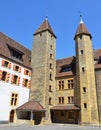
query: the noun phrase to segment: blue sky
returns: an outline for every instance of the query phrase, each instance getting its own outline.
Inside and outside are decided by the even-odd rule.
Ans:
[[[33,34],[42,23],[44,21],[46,14],[48,17],[49,23],[50,23],[57,37],[56,50],[56,55],[57,59],[59,59],[75,55],[75,46],[74,37],[75,33],[80,21],[80,14],[84,15],[83,16],[83,20],[86,26],[92,35],[93,37],[92,41],[93,43],[93,47],[95,50],[101,48],[101,0],[51,0],[0,0],[0,32],[2,32],[16,41],[20,43],[31,50],[32,48],[33,38]]]

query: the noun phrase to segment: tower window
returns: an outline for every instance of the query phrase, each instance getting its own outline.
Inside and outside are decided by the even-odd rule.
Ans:
[[[49,92],[52,92],[52,87],[53,86],[49,85]]]
[[[82,39],[82,35],[80,35],[80,39]]]
[[[82,68],[82,72],[85,72],[85,68],[83,66]]]
[[[52,103],[52,98],[50,96],[49,101],[49,105],[53,104]]]
[[[83,87],[83,91],[85,94],[86,90],[86,87]]]
[[[40,38],[42,35],[42,33],[40,33]]]
[[[50,69],[52,69],[52,63],[50,63]]]
[[[84,103],[84,108],[87,109],[87,103]]]
[[[52,54],[50,54],[50,59],[52,59]]]
[[[50,47],[51,51],[53,48],[53,46],[51,44]]]
[[[51,35],[51,39],[53,39],[53,35]]]
[[[81,50],[81,54],[83,54],[83,50]]]
[[[52,79],[52,75],[51,73],[49,78],[50,78],[51,81]]]

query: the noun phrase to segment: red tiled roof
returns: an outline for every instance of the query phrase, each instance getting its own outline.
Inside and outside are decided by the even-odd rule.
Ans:
[[[101,64],[95,64],[95,69],[101,69]]]
[[[50,109],[52,110],[80,110],[80,108],[74,105],[67,105],[65,106],[55,106]]]
[[[17,108],[17,110],[19,110],[24,111],[22,110],[27,111],[32,111],[36,112],[37,111],[41,111],[45,112],[45,110],[42,105],[38,102],[33,100],[31,100],[29,101]]]
[[[74,74],[73,70],[65,72],[61,72],[61,70],[63,66],[67,66],[71,65],[74,59],[74,57],[68,57],[70,58],[61,59],[56,61],[56,77],[70,76],[73,76]]]
[[[36,31],[34,34],[35,35],[41,32],[47,31],[47,30],[52,34],[53,34],[54,37],[56,37],[48,21],[49,20],[45,20],[42,24]]]
[[[14,61],[15,62],[16,62],[29,68],[31,67],[30,64],[29,60],[31,55],[31,51],[26,48],[20,44],[9,37],[4,34],[0,32],[0,55]],[[9,46],[16,49],[17,50],[23,54],[22,61],[16,59],[11,56],[10,51],[8,47]]]
[[[82,34],[89,35],[92,39],[92,37],[88,30],[84,24],[85,23],[80,23],[77,29],[74,39],[77,38],[75,37]]]
[[[99,50],[95,50],[94,53],[94,59],[97,59],[97,63],[95,65],[95,69],[101,69],[101,63],[99,63],[100,57],[101,59],[101,49],[97,49]]]
[[[100,56],[101,58],[101,49],[97,49],[99,50],[94,50],[94,57],[95,59],[99,59]]]

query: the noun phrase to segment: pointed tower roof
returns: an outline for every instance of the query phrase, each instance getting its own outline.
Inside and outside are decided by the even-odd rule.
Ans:
[[[78,36],[83,34],[86,35],[90,36],[91,39],[92,37],[90,33],[83,22],[82,17],[80,14],[81,21],[80,19],[80,23],[77,29],[74,39]]]
[[[46,16],[45,20],[41,25],[36,31],[34,34],[35,35],[45,31],[49,31],[56,39],[56,37],[48,21],[48,18]]]

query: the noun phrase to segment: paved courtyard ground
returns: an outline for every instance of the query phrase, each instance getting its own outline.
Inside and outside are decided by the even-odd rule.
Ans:
[[[68,124],[70,125],[65,124],[67,125],[63,124],[56,124],[44,125],[34,126],[22,124],[22,125],[13,124],[9,124],[5,125],[7,124],[3,125],[5,124],[0,124],[0,130],[101,130],[101,125],[100,127],[96,126],[86,126],[72,125]]]

